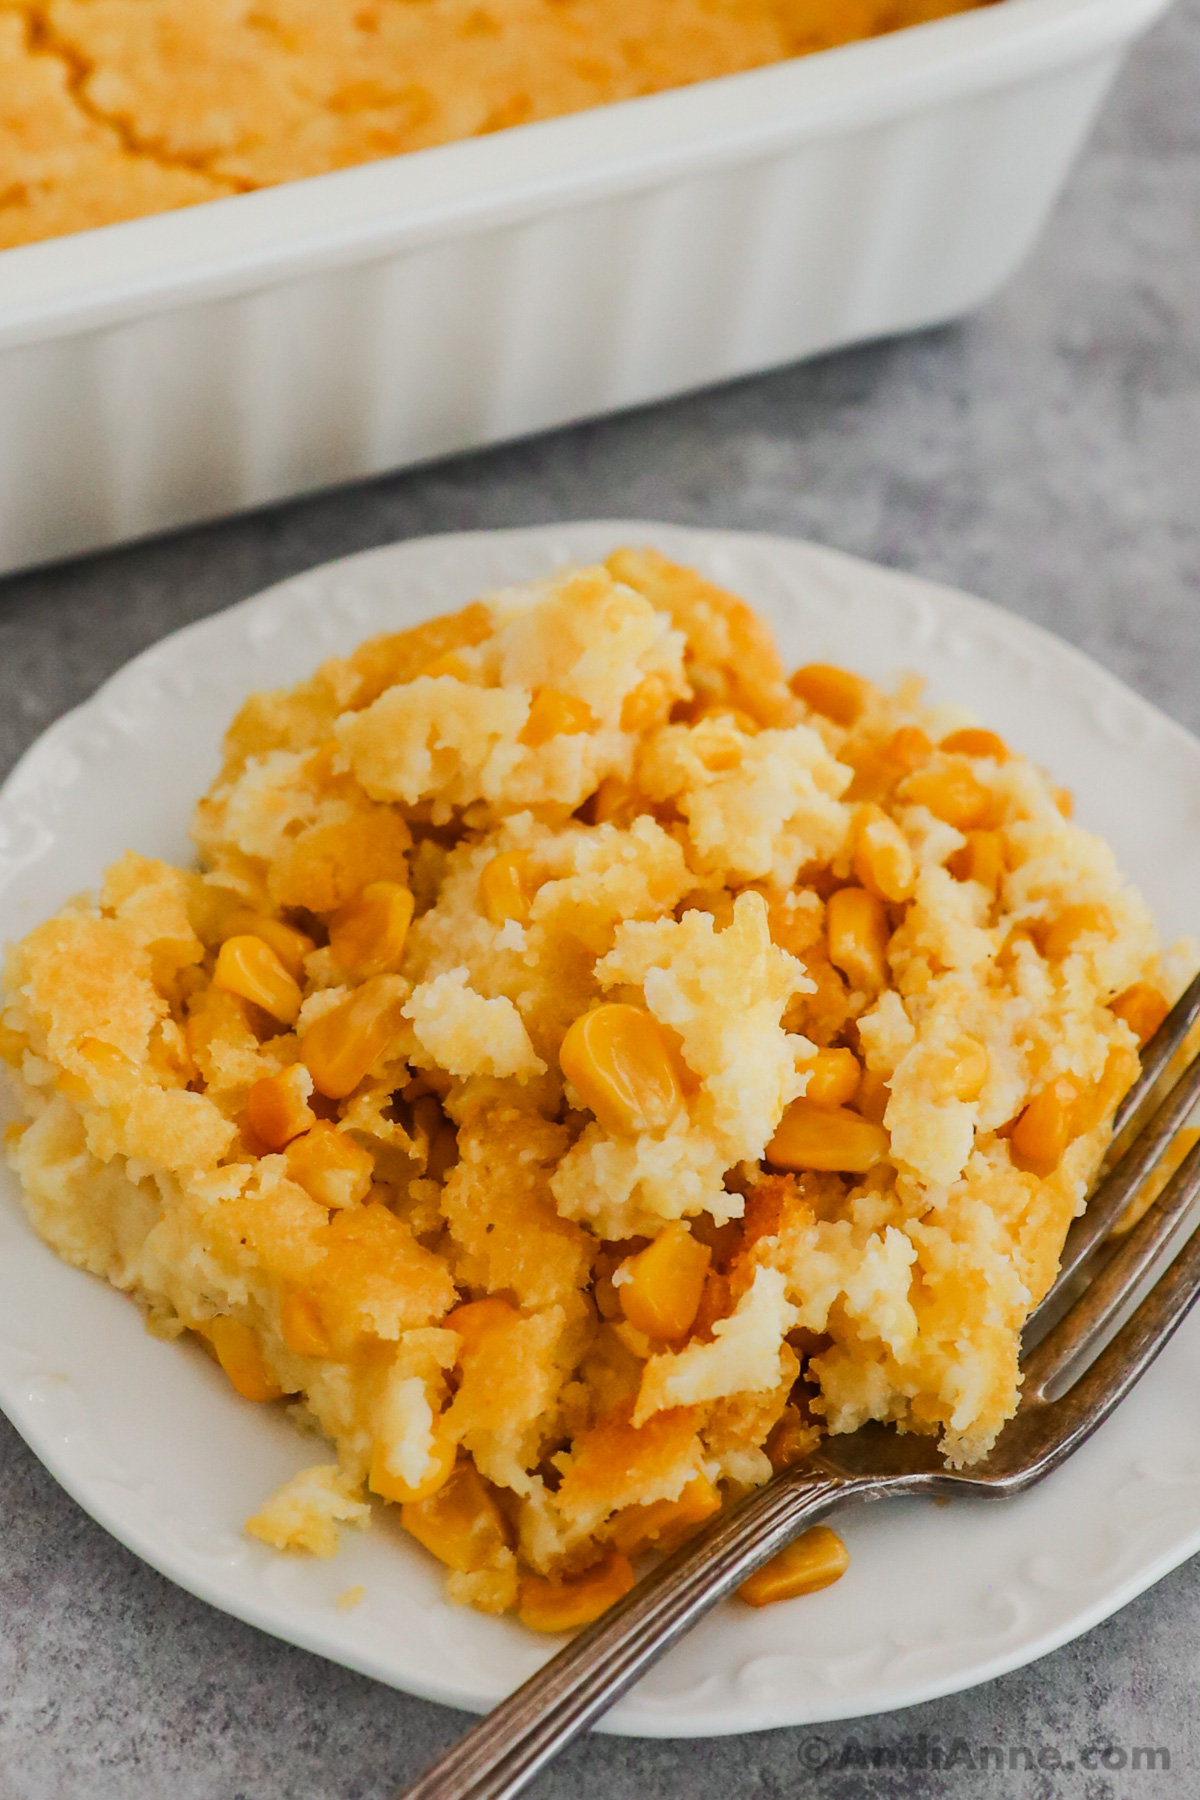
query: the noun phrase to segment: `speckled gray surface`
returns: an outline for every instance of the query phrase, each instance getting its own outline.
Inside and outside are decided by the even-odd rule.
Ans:
[[[43,726],[160,634],[318,561],[391,539],[456,528],[628,514],[802,534],[983,593],[1060,631],[1195,729],[1200,721],[1200,0],[1184,0],[1137,52],[1036,258],[1006,294],[965,325],[836,357],[642,413],[0,584],[0,770]],[[0,1800],[383,1800],[456,1736],[465,1719],[374,1685],[223,1618],[141,1566],[79,1511],[0,1419]],[[825,1728],[697,1743],[592,1739],[578,1745],[534,1788],[538,1800],[583,1793],[591,1800],[849,1800],[982,1795],[1028,1800],[1137,1800],[1200,1793],[1200,1561],[1184,1567],[1078,1643],[984,1688],[898,1715]]]

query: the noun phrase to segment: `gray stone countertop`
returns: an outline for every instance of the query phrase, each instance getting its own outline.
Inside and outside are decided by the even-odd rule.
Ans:
[[[419,534],[592,516],[641,516],[803,535],[987,595],[1072,639],[1185,724],[1200,727],[1200,0],[1182,0],[1135,53],[1035,257],[1005,294],[961,325],[837,355],[675,403],[0,582],[0,771],[51,721],[147,643],[289,574],[358,549]],[[0,1419],[0,1800],[385,1800],[463,1729],[464,1716],[392,1692],[223,1617],[145,1568],[83,1514]],[[532,1790],[538,1800],[583,1793],[591,1800],[785,1800],[976,1794],[1025,1800],[1147,1800],[1200,1793],[1200,1562],[1193,1561],[1071,1646],[987,1686],[897,1715],[834,1726],[701,1742],[593,1738],[578,1744]],[[863,1769],[863,1758],[924,1735],[954,1766]],[[976,1768],[978,1747],[999,1744],[1041,1752],[1041,1771],[998,1774]],[[1137,1745],[1167,1748],[1169,1771],[1120,1768]],[[1087,1772],[1076,1759],[1083,1746],[1109,1747],[1108,1765]]]

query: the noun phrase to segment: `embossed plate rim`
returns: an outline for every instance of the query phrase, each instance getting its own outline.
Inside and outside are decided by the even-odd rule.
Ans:
[[[1200,812],[1200,743],[1088,658],[1027,621],[954,590],[793,539],[634,521],[601,521],[410,540],[310,570],[155,644],[37,740],[0,790],[0,932],[11,937],[99,871],[86,858],[125,817],[148,853],[180,854],[183,815],[214,767],[218,735],[239,695],[266,678],[292,679],[362,634],[629,540],[650,541],[745,591],[807,655],[839,655],[880,676],[902,663],[930,668],[942,698],[973,697],[992,721],[1081,787],[1082,812],[1122,841],[1122,861],[1149,887],[1173,931],[1194,920],[1200,863],[1149,869],[1154,843]],[[1200,1426],[1187,1403],[1200,1367],[1200,1318],[1186,1327],[1138,1395],[1074,1464],[1035,1494],[1001,1507],[860,1509],[843,1520],[854,1558],[847,1580],[819,1596],[760,1614],[729,1605],[653,1672],[611,1716],[606,1728],[643,1736],[705,1735],[835,1720],[912,1704],[989,1679],[1051,1650],[1107,1616],[1200,1547]],[[316,1458],[283,1419],[243,1406],[201,1355],[147,1338],[126,1300],[57,1260],[25,1225],[6,1169],[0,1190],[0,1405],[56,1478],[115,1537],[176,1583],[247,1623],[420,1696],[481,1709],[549,1651],[518,1627],[446,1607],[424,1555],[379,1524],[329,1565],[278,1558],[239,1534],[238,1521],[275,1478]],[[369,1596],[355,1612],[338,1612],[335,1592],[363,1580]],[[116,1371],[137,1380],[137,1409],[120,1410]],[[53,1348],[38,1299],[56,1313]],[[216,1459],[203,1452],[213,1433],[222,1438]],[[926,1579],[935,1555],[942,1579]]]

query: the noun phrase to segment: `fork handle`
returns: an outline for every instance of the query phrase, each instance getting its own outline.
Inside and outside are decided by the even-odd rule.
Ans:
[[[777,1476],[664,1562],[609,1611],[583,1631],[477,1725],[400,1796],[398,1800],[504,1800],[518,1793],[560,1750],[606,1711],[654,1662],[712,1608],[803,1529],[852,1495],[865,1497],[878,1481],[796,1470]]]

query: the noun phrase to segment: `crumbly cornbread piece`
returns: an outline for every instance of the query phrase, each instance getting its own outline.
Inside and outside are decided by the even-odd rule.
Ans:
[[[846,672],[806,666],[788,682],[768,630],[739,599],[651,551],[628,549],[333,658],[296,688],[251,696],[228,730],[222,771],[194,815],[201,869],[181,871],[133,854],[10,951],[0,1037],[27,1115],[8,1147],[35,1227],[62,1255],[135,1295],[159,1335],[196,1334],[248,1401],[299,1396],[338,1457],[290,1482],[249,1524],[268,1543],[326,1553],[368,1486],[449,1569],[452,1599],[558,1618],[533,1580],[564,1581],[574,1609],[593,1570],[598,1606],[623,1587],[626,1552],[664,1543],[828,1433],[877,1419],[936,1436],[953,1464],[983,1456],[1017,1403],[1019,1330],[1049,1282],[1138,1061],[1128,1017],[1153,1021],[1183,980],[1105,844],[1070,821],[1046,775],[954,709],[927,709],[912,679],[890,695]]]
[[[338,1529],[341,1524],[366,1525],[370,1517],[370,1508],[359,1498],[336,1465],[322,1464],[306,1469],[283,1485],[254,1516],[246,1521],[246,1531],[277,1549],[300,1549],[322,1557],[333,1556],[338,1548]]]
[[[256,0],[5,0],[0,20],[0,247],[323,172],[717,77],[958,12],[984,0],[627,0]]]

